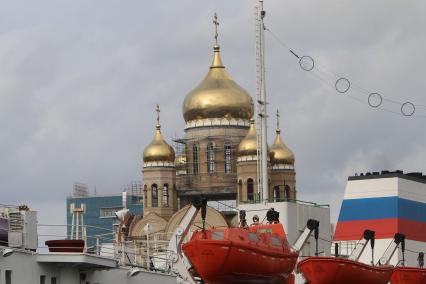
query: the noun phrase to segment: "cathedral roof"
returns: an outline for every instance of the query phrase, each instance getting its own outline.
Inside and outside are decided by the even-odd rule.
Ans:
[[[205,77],[198,86],[193,89],[186,97],[183,103],[183,115],[186,122],[195,120],[219,118],[236,119],[249,119],[253,116],[254,110],[253,102],[251,96],[242,87],[237,84],[226,70],[222,62],[220,54],[220,48],[217,42],[217,28],[216,30],[216,43],[214,49],[213,61],[209,71]]]
[[[157,118],[157,122],[155,135],[152,141],[145,149],[143,153],[143,159],[144,163],[155,162],[162,162],[175,163],[175,152],[173,148],[165,141],[161,133],[161,127],[159,123],[159,115]],[[157,104],[157,111],[159,114],[159,108]]]
[[[253,156],[257,155],[257,132],[255,126],[254,120],[252,118],[250,121],[250,127],[245,137],[240,143],[238,147],[237,155],[240,157],[243,156]]]
[[[175,154],[174,150],[164,139],[161,133],[161,126],[157,124],[156,128],[156,132],[154,137],[152,141],[145,149],[143,153],[143,159],[144,163],[151,162],[167,162],[174,163],[175,159]]]
[[[280,129],[276,129],[276,136],[273,144],[270,149],[271,162],[274,164],[294,164],[295,160],[294,154],[293,153],[284,143],[281,137]]]

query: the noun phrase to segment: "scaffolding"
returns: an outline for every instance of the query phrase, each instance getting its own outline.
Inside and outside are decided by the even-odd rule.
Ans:
[[[124,191],[127,192],[128,195],[139,196],[143,196],[143,189],[142,184],[141,182],[133,181],[131,183],[125,186]]]
[[[225,145],[226,141],[231,142],[229,145],[231,146],[230,151],[230,161],[232,165],[237,161],[237,157],[238,143],[232,143],[231,139],[229,139],[230,135],[216,135],[214,136],[210,136],[191,138],[179,138],[173,139],[175,152],[177,157],[181,156],[185,156],[186,158],[185,164],[180,166],[184,166],[188,175],[194,175],[193,166],[194,165],[193,158],[188,155],[192,150],[187,149],[188,145],[200,144],[201,141],[209,141],[213,142],[217,140],[225,141],[224,145],[218,146],[217,143],[213,143],[212,148],[214,155],[214,163],[226,163],[225,154]],[[202,154],[207,157],[208,153],[207,147],[200,149],[199,147],[199,155]],[[201,159],[202,163],[198,158],[198,164],[208,165],[209,160],[207,159]],[[201,172],[199,168],[197,175],[212,175],[207,171]],[[226,170],[218,171],[216,166],[214,172],[216,174],[224,174]],[[233,136],[232,138],[241,140],[246,136],[240,135],[242,136]]]

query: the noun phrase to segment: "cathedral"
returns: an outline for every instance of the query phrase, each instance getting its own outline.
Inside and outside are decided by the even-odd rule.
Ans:
[[[126,229],[126,237],[135,239],[143,237],[146,224],[150,224],[150,233],[163,233],[167,235],[172,233],[183,217],[193,196],[203,194],[210,201],[218,201],[235,200],[236,204],[262,202],[258,188],[258,138],[254,117],[254,106],[252,96],[234,81],[222,62],[216,32],[212,63],[206,76],[193,90],[188,93],[183,101],[182,112],[185,121],[184,138],[175,141],[179,147],[173,148],[165,139],[161,130],[160,117],[160,110],[157,105],[157,121],[152,142],[146,147],[143,153],[142,179],[144,206],[144,215],[132,218]],[[277,110],[277,127],[273,144],[268,149],[268,168],[269,202],[282,201],[295,202],[296,198],[295,160],[293,152],[287,147],[283,141],[279,127],[279,115]],[[239,223],[235,212],[229,215],[208,207],[207,226],[234,226]]]

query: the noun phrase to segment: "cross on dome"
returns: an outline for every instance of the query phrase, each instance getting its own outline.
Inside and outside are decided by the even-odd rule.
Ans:
[[[218,45],[218,28],[219,24],[218,20],[217,13],[215,13],[214,16],[213,22],[215,26],[215,37],[214,35],[215,40],[215,44]]]
[[[277,124],[277,130],[280,129],[279,123],[280,115],[279,110],[278,108],[276,112]]]
[[[160,125],[160,108],[158,104],[157,103],[155,111],[157,112],[157,127],[161,126]]]

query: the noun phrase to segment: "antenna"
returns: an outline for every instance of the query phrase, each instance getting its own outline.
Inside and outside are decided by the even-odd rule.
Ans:
[[[259,0],[259,4],[256,8],[256,55],[257,77],[257,111],[258,129],[259,129],[257,138],[258,146],[257,164],[258,184],[259,192],[261,192],[261,200],[267,202],[269,198],[267,171],[267,102],[266,95],[265,72],[264,56],[265,52],[264,43],[264,33],[265,27],[263,22],[266,13],[263,9],[263,0]]]

